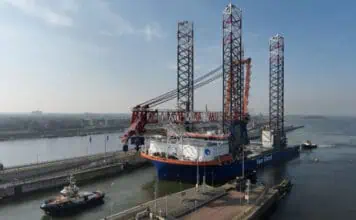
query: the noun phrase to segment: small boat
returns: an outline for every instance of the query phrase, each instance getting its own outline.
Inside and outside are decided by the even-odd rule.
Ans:
[[[285,197],[285,195],[291,191],[293,185],[291,181],[287,179],[283,179],[281,183],[274,187],[274,189],[278,190],[279,195],[279,199],[281,199]]]
[[[60,195],[55,198],[49,199],[43,202],[40,207],[47,215],[54,216],[72,215],[86,208],[92,207],[98,205],[103,204],[103,199],[106,194],[100,191],[90,192],[80,192],[78,187],[75,185],[75,181],[72,175],[69,178],[69,185],[64,187],[60,192]]]
[[[308,140],[304,143],[302,145],[301,143],[301,148],[306,149],[312,149],[317,148],[317,145],[316,144],[312,144],[312,142]]]

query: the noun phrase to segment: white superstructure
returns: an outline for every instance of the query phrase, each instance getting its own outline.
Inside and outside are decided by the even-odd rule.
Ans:
[[[266,148],[273,148],[274,137],[272,132],[269,130],[262,130],[262,138],[261,136],[262,142],[262,146]]]
[[[215,160],[220,156],[229,154],[229,147],[227,141],[210,141],[194,139],[185,139],[184,141],[180,140],[169,141],[157,140],[152,139],[148,141],[145,151],[150,155],[156,155],[158,154],[162,156],[168,157],[172,156],[180,160],[191,161],[197,161],[201,162]]]

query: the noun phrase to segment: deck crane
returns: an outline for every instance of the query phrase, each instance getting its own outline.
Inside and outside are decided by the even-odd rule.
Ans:
[[[244,65],[246,65],[245,80],[245,82],[243,94],[243,101],[242,106],[243,104],[242,113],[242,117],[244,120],[248,120],[249,116],[248,112],[249,92],[250,87],[251,67],[251,58],[248,58],[241,61],[234,61],[235,66],[236,65],[240,63]],[[231,96],[228,94],[235,92],[231,81],[229,81],[227,87],[228,87],[227,92],[228,90],[228,93],[227,97]],[[231,101],[232,100],[228,99],[226,105],[223,107],[226,108],[230,105]],[[233,117],[235,119],[239,118],[238,117],[237,113],[235,113]],[[229,109],[225,109],[226,113],[228,110]]]
[[[248,144],[249,142],[247,125],[250,120],[250,116],[248,112],[249,92],[250,87],[251,67],[251,58],[246,59],[238,60],[232,60],[232,64],[235,68],[235,66],[244,65],[245,67],[244,85],[241,83],[242,88],[238,87],[234,83],[235,77],[231,70],[226,74],[229,80],[226,81],[224,93],[223,117],[223,126],[225,126],[225,135],[229,140],[230,152],[235,159],[242,150],[241,146]],[[236,98],[236,94],[240,94],[242,98],[241,102],[237,102]],[[241,93],[237,93],[239,88],[240,88]],[[235,105],[233,109],[233,104]]]
[[[221,112],[189,112],[187,115],[184,111],[176,110],[169,110],[161,111],[153,108],[161,104],[169,101],[177,97],[177,88],[161,95],[139,104],[132,108],[132,115],[130,125],[128,129],[125,134],[121,137],[121,141],[125,144],[127,144],[129,138],[134,135],[142,135],[145,131],[145,125],[150,124],[156,124],[160,122],[169,121],[182,124],[188,121],[191,122],[216,121],[220,121],[222,116],[221,117]],[[221,66],[219,66],[206,74],[194,80],[194,89],[198,89],[222,77]]]
[[[244,118],[248,117],[249,118],[248,108],[249,98],[250,81],[251,75],[251,58],[249,58],[247,59],[242,61],[242,63],[246,65],[245,83],[244,88],[243,105],[243,111],[242,113]]]
[[[201,112],[191,112],[187,113],[183,111],[175,110],[164,110],[152,109],[161,104],[169,101],[177,97],[177,90],[175,89],[161,95],[139,104],[132,109],[132,113],[130,125],[125,134],[121,137],[121,141],[125,144],[127,144],[130,137],[137,135],[142,135],[145,131],[145,126],[148,124],[156,124],[170,121],[171,122],[179,124],[183,124],[186,122],[194,123],[201,122],[222,122],[222,112],[213,112],[209,111]],[[243,118],[247,120],[249,119],[248,110],[248,101],[250,84],[251,66],[251,59],[249,58],[241,61],[242,64],[246,65],[246,70],[243,105]],[[198,89],[222,77],[221,66],[219,66],[206,74],[194,80],[194,89]],[[194,137],[207,138],[206,135],[188,132],[184,134],[189,137]],[[209,138],[217,139],[226,139],[230,134],[224,134],[222,135],[214,135]]]

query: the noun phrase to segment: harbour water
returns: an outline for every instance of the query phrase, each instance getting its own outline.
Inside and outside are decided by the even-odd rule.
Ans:
[[[0,163],[2,163],[6,166],[11,166],[30,163],[34,163],[51,160],[61,159],[105,152],[122,150],[122,145],[119,138],[123,134],[120,132],[118,133],[100,134],[96,135],[71,137],[53,138],[6,141],[0,142]]]
[[[298,125],[305,125],[304,129],[297,130],[288,134],[289,144],[298,144],[308,139],[318,144],[319,148],[310,152],[303,152],[300,158],[278,167],[272,167],[266,168],[259,173],[260,178],[268,184],[275,184],[284,176],[290,177],[295,185],[290,193],[279,206],[271,219],[356,219],[354,184],[356,180],[356,174],[352,171],[356,170],[356,118],[336,117],[308,119],[297,117],[287,117],[287,122]],[[104,205],[75,216],[63,219],[99,219],[113,212],[117,212],[154,198],[154,190],[155,171],[153,167],[146,167],[129,174],[94,182],[80,187],[84,190],[94,190],[99,189],[107,192],[107,197]],[[34,162],[36,158],[36,152],[40,152],[44,155],[48,155],[46,159],[86,155],[89,137],[75,137],[77,138],[18,141],[0,143],[0,160],[14,164],[25,162]],[[46,192],[40,192],[16,201],[12,201],[0,204],[0,220],[25,220],[52,219],[43,214],[39,207],[40,202],[58,193],[59,189]],[[165,182],[161,181],[158,185],[160,195],[174,192],[191,186],[177,182]],[[90,148],[90,152],[104,152],[104,142],[106,135],[100,135],[92,138],[92,144]],[[107,150],[121,149],[118,138],[119,134],[110,134]],[[93,144],[97,138],[97,145]],[[38,145],[31,141],[43,144]],[[61,155],[51,155],[56,153]],[[12,155],[16,153],[21,155]],[[27,145],[30,141],[31,145]]]

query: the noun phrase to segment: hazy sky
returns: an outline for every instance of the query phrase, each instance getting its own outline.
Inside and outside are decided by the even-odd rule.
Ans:
[[[218,0],[126,0],[106,1],[82,0],[0,0],[0,112],[27,112],[38,109],[47,112],[128,112],[132,106],[174,88],[176,84],[176,29],[178,20],[193,20],[195,28],[195,75],[199,76],[221,64],[222,11],[229,1]],[[285,97],[287,114],[308,114],[356,115],[355,83],[356,17],[354,1],[302,0],[297,1],[275,0],[264,1],[236,0],[232,2],[243,10],[243,39],[245,47],[245,56],[251,57],[253,62],[250,108],[254,112],[268,112],[268,39],[277,32],[285,36]],[[205,102],[210,109],[221,110],[222,83],[220,79],[213,84],[196,92],[196,108],[203,109]]]

